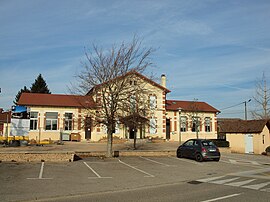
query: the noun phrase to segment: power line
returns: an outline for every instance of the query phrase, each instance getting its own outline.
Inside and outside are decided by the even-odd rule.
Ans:
[[[238,106],[243,104],[245,102],[241,102],[241,103],[234,105],[224,108],[223,108],[219,110],[224,110]]]

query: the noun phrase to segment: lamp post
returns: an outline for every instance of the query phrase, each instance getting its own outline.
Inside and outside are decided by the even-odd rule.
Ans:
[[[245,101],[243,102],[245,107],[245,120],[247,120],[247,103],[251,101],[251,99],[247,100],[249,101]]]
[[[178,108],[179,116],[179,142],[181,145],[181,113],[182,109],[180,108]]]

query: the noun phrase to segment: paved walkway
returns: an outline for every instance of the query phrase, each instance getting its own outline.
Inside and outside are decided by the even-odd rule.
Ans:
[[[87,152],[87,151],[91,152],[92,151],[106,151],[107,147],[107,143],[106,142],[102,143],[84,142],[66,142],[66,141],[61,145],[54,144],[39,146],[34,145],[32,146],[9,147],[0,146],[0,152],[19,152],[48,151],[77,151],[75,152],[83,151]],[[138,141],[136,145],[136,150],[141,151],[147,151],[151,150],[156,151],[176,151],[177,147],[180,146],[178,142],[155,142]],[[127,141],[129,142],[119,143],[113,144],[113,150],[115,151],[134,150],[133,145],[133,141]]]

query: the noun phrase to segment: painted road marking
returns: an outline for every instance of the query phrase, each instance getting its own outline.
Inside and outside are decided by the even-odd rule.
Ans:
[[[255,179],[249,179],[251,180],[246,180],[238,182],[234,182],[226,184],[225,185],[238,187],[241,186],[245,185],[251,182],[255,181]]]
[[[239,194],[234,194],[221,197],[211,199],[203,201],[200,202],[209,202],[221,200],[234,197],[241,195],[243,193],[237,193]]]
[[[42,162],[39,174],[38,178],[26,178],[29,179],[40,179],[38,180],[43,179],[54,179],[52,178],[43,178],[44,166],[44,164],[46,163]]]
[[[195,161],[186,159],[173,157],[169,157],[169,158],[176,159],[180,161],[182,161],[190,163],[197,165],[203,166],[203,164],[201,163],[199,163]]]
[[[147,175],[143,177],[155,177],[155,176],[148,173],[142,170],[128,164],[124,162],[119,159],[118,161],[122,164],[134,169],[142,173],[146,174]]]
[[[246,185],[252,182],[258,180],[256,179],[252,179],[235,182],[232,182],[239,179],[239,177],[223,179],[222,178],[228,177],[226,176],[217,176],[219,177],[214,177],[202,179],[201,179],[195,181],[210,183],[223,185],[230,186],[246,188],[256,190],[264,191],[269,192],[270,188],[261,189],[264,187],[265,187],[270,184],[270,182],[269,181],[262,183],[254,184],[250,185]]]
[[[267,183],[262,183],[253,185],[243,186],[244,188],[255,189],[253,190],[258,190],[270,184],[270,182],[265,182]]]
[[[218,184],[223,184],[236,180],[240,178],[238,177],[234,178],[224,179],[223,180],[211,181],[211,183]]]
[[[113,178],[111,177],[103,177],[99,175],[96,171],[85,162],[84,163],[94,174],[98,177],[88,177],[89,179],[94,178]]]
[[[203,182],[208,182],[218,179],[225,177],[226,176],[216,176],[218,177],[213,177],[209,178],[196,180],[196,181]]]
[[[142,159],[150,161],[155,163],[158,164],[166,166],[170,167],[168,166],[173,166],[171,165],[170,165],[156,161],[145,157],[140,156],[141,159],[142,157]]]

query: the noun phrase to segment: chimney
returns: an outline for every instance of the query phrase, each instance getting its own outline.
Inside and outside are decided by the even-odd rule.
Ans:
[[[165,74],[162,74],[161,77],[161,87],[162,85],[165,89],[166,87],[166,78]]]
[[[3,108],[0,108],[0,114],[2,114],[3,110]]]

